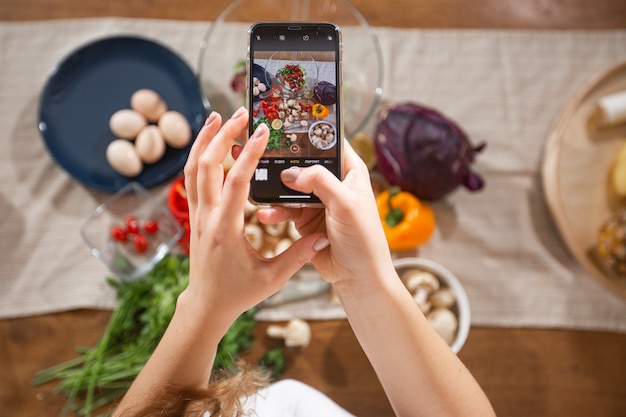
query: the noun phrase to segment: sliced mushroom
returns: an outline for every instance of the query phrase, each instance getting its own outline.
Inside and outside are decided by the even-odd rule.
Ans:
[[[271,224],[267,224],[263,227],[268,235],[276,237],[284,233],[287,227],[287,223],[285,222],[281,222],[279,223]]]
[[[244,230],[244,234],[246,238],[250,244],[254,249],[258,251],[262,248],[264,242],[264,238],[262,229],[258,225],[252,224],[246,224]]]

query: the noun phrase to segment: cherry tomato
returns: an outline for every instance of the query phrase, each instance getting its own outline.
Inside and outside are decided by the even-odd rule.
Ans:
[[[125,219],[125,224],[127,233],[131,234],[135,234],[139,232],[139,223],[136,217],[132,216],[127,216]]]
[[[140,234],[135,234],[133,237],[133,245],[137,253],[142,254],[146,252],[148,244],[147,238],[144,235]]]
[[[145,232],[149,234],[153,234],[157,232],[159,228],[158,224],[156,221],[152,220],[146,220],[144,223],[143,228]]]
[[[118,225],[114,226],[113,226],[110,233],[112,238],[116,241],[121,242],[127,242],[128,238],[128,236],[126,230],[122,227]]]

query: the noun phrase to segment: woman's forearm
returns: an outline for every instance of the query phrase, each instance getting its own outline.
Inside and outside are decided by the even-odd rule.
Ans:
[[[478,416],[485,417],[494,415],[490,403],[468,370],[428,323],[415,302],[399,279],[384,279],[378,288],[361,289],[341,288],[342,282],[336,288],[352,327],[361,345],[373,366],[397,416],[435,415],[440,416]]]
[[[174,315],[159,344],[117,408],[114,415],[119,416],[122,412],[141,407],[147,403],[155,401],[160,388],[167,386],[175,386],[179,388],[206,388],[209,381],[218,345],[221,339],[232,323],[230,318],[221,316],[219,312],[213,312],[192,294],[184,291],[178,299]]]

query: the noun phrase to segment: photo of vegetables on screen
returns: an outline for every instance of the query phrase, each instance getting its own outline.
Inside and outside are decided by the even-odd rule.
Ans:
[[[264,157],[305,158],[336,157],[337,133],[337,120],[335,74],[335,53],[331,51],[315,51],[311,52],[297,51],[257,51],[254,56],[252,97],[254,128],[264,122],[270,129],[270,137]]]

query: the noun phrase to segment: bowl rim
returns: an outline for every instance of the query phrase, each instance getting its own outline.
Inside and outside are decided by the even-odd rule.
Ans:
[[[311,123],[307,131],[307,136],[309,141],[314,148],[321,150],[329,150],[337,144],[337,128],[335,124],[327,120],[317,120]],[[312,132],[316,126],[321,124],[326,124],[330,125],[333,130],[334,134],[334,138],[333,142],[325,147],[320,148],[313,144],[312,137]]]
[[[428,270],[436,275],[445,281],[455,294],[459,313],[458,319],[459,323],[456,336],[450,346],[454,353],[458,354],[467,339],[471,325],[471,310],[469,300],[466,292],[463,286],[455,274],[441,264],[432,260],[421,257],[406,257],[393,259],[393,264],[396,269],[412,266],[420,267]]]

